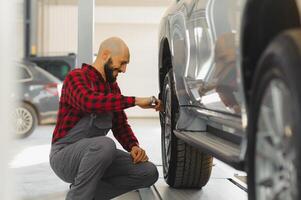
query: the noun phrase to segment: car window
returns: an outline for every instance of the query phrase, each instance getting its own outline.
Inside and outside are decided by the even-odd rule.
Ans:
[[[35,67],[36,70],[50,81],[56,83],[61,83],[61,81],[57,78],[48,72],[43,69],[39,67]]]
[[[35,62],[38,66],[42,68],[53,75],[61,80],[64,80],[69,71],[70,71],[71,67],[67,62],[60,60],[56,60],[58,61],[35,61]]]
[[[16,77],[18,81],[25,81],[31,79],[32,77],[31,72],[30,74],[29,70],[22,66],[21,66],[17,68],[17,77]]]

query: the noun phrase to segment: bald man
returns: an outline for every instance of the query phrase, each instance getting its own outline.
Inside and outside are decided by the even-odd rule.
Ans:
[[[147,97],[143,98],[124,96],[121,93],[116,80],[119,73],[125,73],[127,65],[130,60],[130,54],[127,45],[119,38],[109,38],[100,45],[98,55],[95,62],[91,65],[87,64],[83,64],[81,69],[76,69],[70,72],[65,79],[63,86],[58,117],[52,140],[52,146],[50,154],[50,164],[54,172],[65,182],[71,183],[70,187],[65,200],[94,200],[110,199],[132,190],[150,186],[156,182],[158,178],[158,173],[155,165],[149,161],[145,152],[140,146],[128,122],[124,109],[136,106],[146,109],[150,109],[161,110],[161,102],[153,97]],[[113,140],[106,136],[109,130],[112,130],[114,136],[127,152],[117,149]]]

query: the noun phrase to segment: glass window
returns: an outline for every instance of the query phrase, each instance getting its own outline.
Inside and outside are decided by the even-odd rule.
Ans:
[[[44,76],[50,81],[56,83],[60,83],[61,81],[57,78],[48,72],[43,69],[39,67],[36,67],[37,71],[40,71],[38,72],[44,75],[42,76]]]
[[[71,68],[68,64],[67,62],[63,61],[35,61],[35,62],[38,66],[42,68],[53,75],[61,80],[64,80],[66,76],[70,70]]]
[[[28,79],[32,78],[31,77],[31,76],[28,70],[24,67],[18,67],[17,74],[17,80],[20,81]]]

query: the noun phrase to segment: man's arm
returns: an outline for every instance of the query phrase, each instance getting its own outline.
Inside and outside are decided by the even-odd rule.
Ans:
[[[127,97],[120,94],[115,94],[111,93],[105,94],[91,90],[84,79],[82,73],[78,71],[72,71],[67,77],[65,81],[66,87],[66,101],[73,107],[87,113],[93,113],[91,112],[100,113],[110,111],[121,111],[125,109],[130,107],[135,106],[135,97]]]
[[[113,126],[112,130],[115,137],[123,147],[125,149],[129,152],[130,152],[131,156],[133,159],[134,164],[141,162],[144,162],[148,161],[148,157],[143,149],[139,147],[138,141],[133,132],[130,126],[127,121],[127,117],[124,111],[120,111],[122,112],[115,113],[114,116],[113,122]]]
[[[123,148],[129,152],[131,151],[133,146],[139,146],[139,143],[132,130],[129,124],[128,125],[127,116],[123,109],[122,111],[114,112],[112,124],[112,131],[114,136],[123,147]],[[119,87],[117,81],[113,86],[113,91],[118,94],[121,94],[121,91]],[[135,100],[139,99],[140,98],[136,98]]]
[[[139,146],[139,143],[132,130],[130,126],[127,121],[127,117],[124,111],[114,112],[112,131],[114,136],[119,142],[123,147],[123,148],[129,152],[131,151],[133,146]]]

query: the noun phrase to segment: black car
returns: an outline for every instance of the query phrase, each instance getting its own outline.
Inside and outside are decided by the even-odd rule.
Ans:
[[[46,71],[34,64],[29,62],[24,62],[20,63],[17,63],[17,83],[18,93],[12,94],[12,98],[17,101],[17,105],[14,112],[13,117],[15,121],[15,129],[14,131],[18,138],[23,138],[29,136],[33,132],[35,128],[38,124],[46,124],[55,123],[57,115],[59,105],[59,101],[60,91],[62,86],[62,82],[58,79]]]
[[[72,53],[69,54],[64,56],[31,56],[24,60],[34,63],[56,77],[62,81],[64,80],[69,71],[70,71],[75,68],[76,64],[76,55]]]

